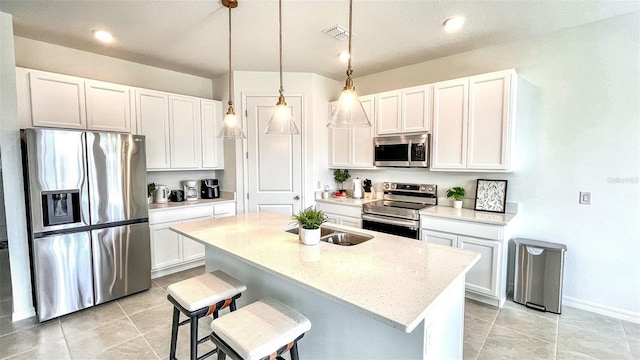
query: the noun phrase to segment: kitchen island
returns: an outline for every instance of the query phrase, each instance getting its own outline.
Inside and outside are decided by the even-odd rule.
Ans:
[[[289,216],[275,213],[262,212],[174,225],[171,229],[206,246],[206,271],[221,269],[245,283],[248,288],[238,303],[242,306],[266,296],[274,297],[292,306],[307,316],[312,321],[312,328],[299,345],[302,359],[425,359],[462,358],[465,274],[480,258],[475,252],[436,245],[385,234],[331,224],[332,228],[372,235],[372,239],[358,245],[347,247],[322,242],[316,246],[306,246],[300,243],[297,235],[284,231],[292,226]]]

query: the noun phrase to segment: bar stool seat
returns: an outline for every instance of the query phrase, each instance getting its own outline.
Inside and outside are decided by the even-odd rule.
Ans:
[[[175,359],[176,345],[179,326],[190,323],[191,333],[190,344],[191,342],[190,356],[191,360],[203,359],[215,353],[215,349],[200,357],[197,357],[197,345],[203,343],[208,340],[208,336],[198,340],[198,319],[202,317],[212,315],[214,319],[218,317],[219,311],[229,306],[231,312],[236,310],[235,302],[247,288],[243,283],[220,270],[211,273],[207,273],[172,284],[167,289],[167,298],[174,305],[170,355],[170,359]],[[187,320],[179,322],[180,311],[187,316]]]
[[[297,343],[311,327],[311,322],[301,313],[273,298],[265,298],[244,307],[234,312],[214,320],[211,324],[212,333],[210,338],[218,347],[218,359],[225,359],[225,354],[234,359],[250,360],[265,359],[272,359],[287,351],[291,351],[291,360],[298,360]]]

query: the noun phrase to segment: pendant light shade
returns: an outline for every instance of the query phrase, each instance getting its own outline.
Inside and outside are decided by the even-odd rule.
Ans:
[[[227,138],[244,139],[246,138],[243,132],[234,110],[232,96],[233,98],[232,76],[231,47],[231,9],[238,6],[238,0],[222,0],[222,4],[229,9],[229,68],[229,93],[228,110],[223,120],[222,125],[217,134],[217,137]]]
[[[349,54],[348,65],[346,73],[347,77],[346,81],[338,102],[338,106],[332,115],[329,122],[327,123],[327,127],[336,128],[363,127],[370,127],[371,124],[355,90],[351,76],[353,72],[351,65],[352,51],[351,47],[352,35],[352,6],[353,0],[349,0]]]
[[[265,134],[281,135],[287,135],[298,134],[300,133],[293,118],[291,111],[287,106],[283,93],[284,93],[283,82],[282,67],[282,0],[279,0],[279,54],[280,76],[280,84],[278,101],[269,120],[267,127],[265,130]]]

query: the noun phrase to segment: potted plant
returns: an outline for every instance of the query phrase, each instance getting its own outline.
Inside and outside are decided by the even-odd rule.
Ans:
[[[456,187],[449,189],[446,194],[447,198],[452,198],[454,199],[453,203],[453,207],[457,209],[461,209],[462,207],[462,198],[464,197],[465,193],[465,189],[461,187]]]
[[[312,207],[308,207],[292,217],[299,223],[299,236],[304,245],[317,245],[320,240],[320,226],[327,221],[328,217],[322,210],[318,210]]]
[[[333,173],[335,182],[340,184],[341,193],[342,197],[347,195],[345,189],[344,191],[343,183],[348,180],[351,176],[349,173],[348,169],[344,169],[344,170],[340,169],[336,169]]]
[[[148,202],[150,205],[153,201],[153,197],[156,187],[155,183],[149,183],[148,186]]]

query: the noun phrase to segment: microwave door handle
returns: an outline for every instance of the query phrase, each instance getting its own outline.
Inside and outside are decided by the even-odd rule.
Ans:
[[[408,143],[408,147],[407,152],[408,150],[407,159],[409,166],[413,165],[412,164],[412,140],[409,140]]]

